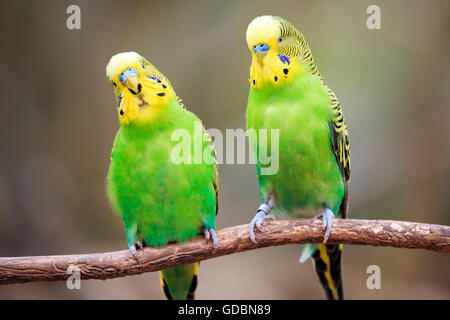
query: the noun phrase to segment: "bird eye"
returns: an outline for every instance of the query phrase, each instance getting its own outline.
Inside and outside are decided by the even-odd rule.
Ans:
[[[116,88],[116,86],[117,86],[115,82],[112,82],[114,88]]]
[[[143,64],[142,67],[143,69],[147,69],[146,68]]]
[[[279,43],[280,41],[280,44],[283,40],[283,38],[281,36],[278,40]]]

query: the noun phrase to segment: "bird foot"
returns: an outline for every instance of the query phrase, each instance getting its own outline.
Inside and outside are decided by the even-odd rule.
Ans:
[[[267,214],[271,211],[271,206],[265,203],[258,208],[258,212],[251,221],[250,223],[249,230],[249,235],[251,239],[254,243],[256,243],[255,234],[255,228],[260,231],[261,230],[262,222],[266,219],[275,219],[275,215],[273,214]]]
[[[137,255],[137,251],[136,244],[139,249],[143,249],[144,248],[144,244],[140,241],[138,241],[134,244],[129,246],[129,248],[134,257],[137,261],[139,264],[140,262]]]
[[[143,249],[144,245],[141,241],[137,241],[136,244],[140,249]]]
[[[214,229],[212,228],[207,228],[205,227],[204,231],[204,235],[207,241],[211,240],[213,242],[213,246],[215,250],[218,246],[218,241],[216,233]]]
[[[330,234],[331,229],[333,222],[334,216],[333,212],[329,209],[328,208],[324,208],[324,210],[320,213],[314,216],[314,218],[318,218],[322,217],[323,221],[323,226],[322,230],[325,230],[324,238],[323,243],[326,243]]]

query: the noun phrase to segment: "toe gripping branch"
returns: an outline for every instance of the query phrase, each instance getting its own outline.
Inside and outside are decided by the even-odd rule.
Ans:
[[[258,212],[254,217],[250,223],[249,230],[249,235],[251,239],[255,244],[256,242],[255,233],[255,226],[257,230],[261,230],[261,226],[263,221],[268,218],[273,219],[275,219],[275,215],[269,213],[273,206],[272,201],[270,198],[267,202],[259,206],[258,211]]]
[[[143,249],[145,246],[146,245],[141,242],[142,241],[138,241],[134,244],[129,246],[129,248],[134,257],[137,261],[139,264],[140,262],[138,258],[136,244],[139,249]]]
[[[204,235],[207,241],[210,241],[210,238],[213,244],[213,248],[216,249],[218,246],[218,241],[216,233],[214,229],[213,228],[209,228],[205,227],[204,230]]]
[[[321,218],[322,216],[322,229],[325,231],[323,243],[326,243],[329,237],[331,229],[333,223],[334,215],[332,211],[328,208],[324,207],[323,211],[313,217],[316,218]]]

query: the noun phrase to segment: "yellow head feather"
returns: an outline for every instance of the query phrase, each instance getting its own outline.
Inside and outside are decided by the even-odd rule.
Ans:
[[[106,76],[113,86],[116,99],[119,118],[121,124],[127,125],[134,122],[149,122],[157,117],[161,110],[176,96],[168,79],[143,57],[135,52],[125,52],[114,55],[110,60],[106,68]],[[126,73],[131,71],[130,75]]]
[[[269,15],[265,16],[261,16],[254,19],[249,25],[247,29],[246,36],[247,44],[252,52],[254,46],[261,43],[265,43],[269,45],[276,43],[280,35],[280,26],[278,21],[272,16]]]
[[[246,35],[247,43],[253,58],[250,70],[250,80],[252,87],[259,88],[266,83],[270,83],[274,85],[281,85],[296,74],[300,74],[307,71],[318,74],[318,72],[308,46],[301,32],[296,29],[294,25],[280,17],[267,15],[256,18],[249,24]],[[258,50],[258,46],[264,46],[264,50]]]

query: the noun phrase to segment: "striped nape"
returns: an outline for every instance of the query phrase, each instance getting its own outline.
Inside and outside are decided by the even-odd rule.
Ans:
[[[289,40],[290,38],[294,41],[286,41],[288,44],[280,46],[282,54],[292,57],[297,57],[301,56],[304,64],[308,65],[310,69],[312,74],[317,75],[323,82],[323,79],[316,65],[310,49],[303,35],[294,25],[287,21],[279,17],[276,17],[280,25],[280,32],[281,38]]]
[[[301,45],[303,49],[303,54],[302,61],[309,66],[310,69],[312,74],[318,76],[322,81],[323,83],[323,78],[318,69],[310,49],[305,40],[303,38],[303,43],[302,41]]]

